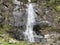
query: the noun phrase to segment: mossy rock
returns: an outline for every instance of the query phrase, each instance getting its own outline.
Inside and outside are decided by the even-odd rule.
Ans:
[[[55,21],[58,21],[56,22],[60,23],[60,16],[56,16]]]
[[[32,2],[37,2],[37,0],[32,0]]]
[[[56,11],[60,11],[60,5],[59,5],[55,7]]]
[[[54,6],[55,0],[47,0],[47,2],[46,6],[51,7],[49,6]]]

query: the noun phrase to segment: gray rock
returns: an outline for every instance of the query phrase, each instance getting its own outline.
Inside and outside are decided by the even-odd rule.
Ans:
[[[23,30],[18,29],[14,29],[14,30],[8,32],[13,36],[11,37],[13,37],[17,39],[18,40],[24,40],[24,37]]]

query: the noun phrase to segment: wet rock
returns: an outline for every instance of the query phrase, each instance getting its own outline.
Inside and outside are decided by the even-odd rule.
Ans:
[[[24,40],[24,37],[23,30],[17,29],[15,29],[8,32],[13,36],[11,37],[13,37],[18,40]]]
[[[45,27],[50,26],[51,26],[51,23],[48,21],[41,21],[40,24],[42,26],[47,26]]]
[[[26,20],[27,14],[26,16],[26,11],[23,5],[20,6],[21,5],[17,6],[19,5],[16,5],[13,12],[14,21],[14,25],[18,27],[24,25],[26,25]]]
[[[24,36],[23,32],[24,31],[18,30],[16,34],[16,38],[20,40],[24,40]]]
[[[39,25],[34,25],[33,30],[38,34],[42,32],[38,31],[41,29]]]
[[[39,21],[41,22],[36,22],[36,26],[35,24],[33,29],[35,30],[39,30],[43,28],[51,26],[51,23],[48,21]]]

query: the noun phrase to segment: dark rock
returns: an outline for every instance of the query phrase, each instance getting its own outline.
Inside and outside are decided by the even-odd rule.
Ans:
[[[1,24],[4,20],[4,19],[1,13],[0,14],[0,22]]]
[[[54,44],[49,44],[52,45]]]
[[[35,24],[33,30],[39,30],[43,28],[51,26],[51,23],[48,21],[39,21],[41,22],[36,22],[36,26]]]
[[[36,33],[38,36],[40,32],[41,33],[39,30],[41,29],[39,25],[34,25],[33,29]]]
[[[24,37],[23,30],[18,29],[15,29],[8,31],[12,36],[13,37],[16,39],[20,40],[24,40]]]
[[[46,27],[51,26],[51,23],[48,21],[41,21],[40,23],[40,27]]]

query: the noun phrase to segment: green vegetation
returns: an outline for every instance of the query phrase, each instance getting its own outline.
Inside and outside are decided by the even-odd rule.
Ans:
[[[52,6],[55,2],[55,0],[47,0],[47,4],[45,5],[49,6]]]
[[[27,45],[27,42],[23,41],[19,41],[15,39],[14,39],[11,37],[9,36],[11,35],[4,33],[6,34],[0,34],[0,45]],[[9,39],[10,41],[11,39],[18,41],[15,43],[9,43]]]
[[[1,33],[0,36],[0,45],[40,45],[40,43],[31,43],[24,41],[19,41],[15,39],[14,40],[18,41],[15,43],[9,43],[9,39],[13,39],[8,35],[6,35],[2,38],[1,34],[2,35]]]
[[[14,44],[9,44],[6,42],[5,41],[3,45],[26,45],[26,43],[22,42],[21,42]]]
[[[56,11],[60,11],[60,5],[59,5],[55,7]]]
[[[36,3],[37,1],[38,0],[33,0],[31,1]]]
[[[6,39],[0,38],[0,45],[27,45],[27,43],[23,41],[18,41],[17,43],[13,44],[9,44],[9,42],[7,41],[4,40]]]
[[[55,20],[59,23],[60,23],[60,16],[56,16]]]

